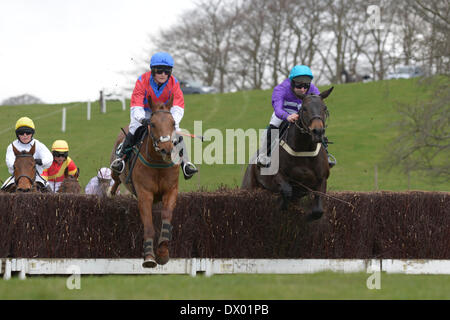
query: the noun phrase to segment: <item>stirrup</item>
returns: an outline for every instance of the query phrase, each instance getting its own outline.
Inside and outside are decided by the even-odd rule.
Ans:
[[[125,163],[123,159],[119,158],[117,158],[111,163],[110,168],[117,173],[120,174],[122,173],[125,167]]]
[[[328,160],[329,166],[330,168],[334,167],[337,163],[337,161],[335,157],[333,155],[329,154],[328,155]]]
[[[187,180],[191,178],[198,170],[192,163],[188,162],[184,163],[183,164],[182,169],[185,180]],[[192,171],[190,173],[186,172],[188,168],[190,170]],[[191,169],[187,166],[189,165],[192,166],[193,169]]]
[[[263,154],[260,154],[257,159],[257,164],[259,167],[268,168],[271,166],[271,161],[270,157],[267,156]]]

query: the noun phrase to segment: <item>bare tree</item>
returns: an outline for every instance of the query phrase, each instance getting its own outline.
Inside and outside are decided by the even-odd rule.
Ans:
[[[322,0],[306,0],[301,2],[295,1],[289,1],[286,14],[287,18],[287,41],[286,50],[284,53],[284,62],[281,68],[287,73],[294,66],[298,64],[304,64],[313,67],[318,57],[318,50],[322,50],[321,45],[321,37],[324,27],[321,22],[322,18],[325,14],[325,9],[326,3]]]
[[[395,20],[397,11],[399,7],[405,4],[401,1],[395,2],[385,1],[381,0],[377,5],[380,10],[380,24],[377,26],[367,27],[368,39],[368,44],[367,49],[363,51],[364,56],[366,57],[371,67],[373,78],[377,80],[383,80],[385,77],[396,55],[395,43],[394,36],[396,28]]]
[[[450,69],[448,26],[449,16],[449,1],[401,0],[397,1],[375,0],[374,4],[379,8],[380,27],[367,28],[369,4],[362,0],[199,0],[194,9],[184,13],[176,24],[160,31],[158,35],[151,38],[151,52],[163,50],[172,53],[176,61],[175,74],[181,79],[194,79],[219,88],[221,92],[232,90],[261,89],[275,86],[287,75],[292,67],[297,64],[309,65],[314,71],[315,81],[342,82],[342,74],[352,75],[345,81],[356,81],[362,69],[371,69],[374,79],[384,79],[388,70],[399,63],[408,64],[420,62],[429,67],[431,73],[448,73]],[[144,64],[148,69],[148,60]]]
[[[284,32],[287,27],[287,15],[289,0],[275,0],[270,2],[268,9],[269,9],[269,14],[267,18],[268,24],[268,33],[270,40],[269,51],[270,53],[268,65],[271,69],[270,71],[271,77],[271,87],[275,86],[279,84],[279,78],[281,74],[286,74],[285,70],[282,70],[282,49],[286,42],[286,33]]]
[[[350,71],[356,74],[360,55],[363,53],[364,48],[367,43],[367,37],[364,33],[364,25],[365,1],[335,0],[326,0],[326,14],[321,21],[324,25],[326,29],[322,32],[323,39],[319,54],[322,58],[323,70],[329,81],[336,83],[342,82],[341,75]]]
[[[427,1],[419,0],[413,0],[409,2],[413,11],[422,18],[424,30],[430,30],[424,33],[423,42],[421,43],[424,47],[423,60],[428,68],[430,73],[450,74],[450,68],[450,3],[446,1],[431,0]]]
[[[2,101],[1,105],[20,105],[39,104],[43,104],[44,102],[38,98],[32,95],[28,94],[25,94],[21,95],[8,98]]]
[[[402,117],[396,124],[399,133],[395,139],[387,160],[391,167],[396,166],[400,166],[405,173],[416,171],[425,173],[435,178],[440,178],[448,182],[450,178],[450,164],[448,160],[450,153],[450,79],[447,75],[442,78],[435,79],[430,87],[434,88],[432,92],[432,96],[426,100],[419,101],[414,104],[398,104],[396,108]],[[425,81],[429,82],[430,78]]]
[[[236,23],[236,35],[234,43],[233,60],[231,69],[233,76],[228,78],[236,90],[241,90],[249,88],[254,89],[262,89],[264,82],[264,76],[269,55],[269,41],[265,35],[268,26],[267,22],[269,0],[253,0],[249,1],[244,1],[239,9],[240,13]]]

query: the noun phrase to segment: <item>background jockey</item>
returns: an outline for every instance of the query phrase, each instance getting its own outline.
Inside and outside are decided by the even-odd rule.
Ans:
[[[64,140],[55,140],[51,148],[53,156],[53,161],[50,167],[43,171],[42,175],[49,183],[49,185],[53,192],[57,192],[61,184],[65,178],[64,172],[67,167],[68,169],[68,175],[74,176],[77,172],[77,167],[72,159],[68,156],[69,148],[68,143]]]
[[[184,114],[184,97],[180,87],[179,81],[172,75],[172,69],[174,65],[174,61],[170,54],[164,52],[160,52],[152,55],[150,65],[151,71],[147,72],[140,76],[136,82],[132,95],[130,105],[130,118],[129,131],[122,146],[117,158],[111,164],[111,169],[119,173],[123,171],[127,154],[131,149],[135,142],[134,135],[138,127],[140,127],[145,120],[150,118],[151,112],[147,99],[150,95],[153,102],[161,102],[166,103],[169,99],[171,95],[174,95],[173,105],[170,111],[175,121],[175,129],[179,131],[179,126]],[[181,148],[180,153],[182,160],[181,166],[185,179],[189,179],[199,170],[190,162],[183,140],[177,145],[177,149]],[[178,140],[183,137],[177,136]]]
[[[7,148],[6,157],[6,164],[11,175],[14,175],[14,168],[15,156],[12,145],[19,151],[29,151],[35,144],[35,149],[34,158],[36,162],[37,175],[36,176],[36,182],[45,187],[47,186],[47,182],[41,176],[44,170],[52,165],[52,154],[45,145],[36,139],[34,140],[35,126],[32,120],[27,117],[23,117],[18,119],[15,126],[15,131],[17,139],[12,142]],[[13,177],[6,180],[2,188],[6,188],[10,184],[14,183]]]
[[[101,196],[106,195],[107,189],[113,185],[114,181],[111,176],[111,169],[104,167],[100,169],[99,169],[97,174],[98,175],[90,179],[89,183],[86,185],[85,190],[85,194],[89,194]],[[118,190],[118,193],[120,193],[120,190]]]
[[[311,70],[308,66],[302,65],[296,65],[291,71],[288,78],[274,88],[272,95],[272,106],[274,111],[271,117],[269,127],[267,128],[266,143],[266,153],[262,152],[258,153],[257,163],[259,166],[266,167],[270,167],[271,162],[270,158],[271,154],[271,129],[278,129],[283,121],[287,121],[293,123],[299,118],[298,112],[302,105],[302,100],[297,96],[304,94],[313,94],[317,95],[321,93],[316,86],[312,83],[313,75]],[[325,136],[323,143],[328,156],[327,144],[327,140]],[[328,157],[330,167],[334,166],[336,162],[329,159]]]

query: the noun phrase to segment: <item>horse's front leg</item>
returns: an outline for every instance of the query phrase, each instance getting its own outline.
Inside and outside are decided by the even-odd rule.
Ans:
[[[324,211],[323,208],[323,204],[322,195],[317,193],[316,192],[313,196],[313,200],[312,211],[310,215],[307,218],[308,221],[312,221],[320,219],[322,216]],[[325,193],[326,191],[326,183],[327,183],[326,179],[323,179],[322,182],[317,190],[321,193]]]
[[[161,217],[162,223],[161,230],[156,251],[156,262],[162,265],[166,264],[169,260],[169,242],[172,237],[172,232],[173,226],[171,225],[172,215],[173,211],[175,207],[178,193],[178,186],[165,194],[162,199],[163,205],[161,212]]]
[[[155,232],[153,224],[152,209],[154,195],[150,192],[147,192],[138,194],[138,205],[140,214],[144,229],[144,244],[143,242],[144,257],[143,268],[154,268],[157,264],[155,260],[154,247],[153,243],[154,239]]]
[[[289,203],[292,198],[292,194],[293,190],[292,186],[284,177],[279,174],[275,177],[275,180],[277,184],[282,195],[282,203],[281,208],[283,211],[287,210],[288,206]]]
[[[117,191],[118,188],[121,183],[120,177],[116,174],[113,171],[112,178],[114,182],[114,183],[110,188],[109,184],[108,187],[106,189],[106,194],[108,197],[112,197],[116,195]]]

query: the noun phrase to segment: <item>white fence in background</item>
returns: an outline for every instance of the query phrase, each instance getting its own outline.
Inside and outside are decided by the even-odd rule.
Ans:
[[[117,100],[121,101],[122,105],[122,110],[125,111],[126,109],[125,95],[123,93],[119,94],[115,93],[109,93],[105,92],[105,89],[104,89],[100,91],[100,109],[101,113],[106,113],[107,107],[106,109],[106,104],[107,100]]]
[[[83,275],[126,274],[187,274],[195,277],[200,272],[208,276],[215,274],[308,274],[327,271],[349,273],[361,272],[366,273],[380,272],[410,274],[450,274],[450,260],[413,260],[367,259],[205,259],[194,258],[188,259],[172,259],[165,265],[150,269],[142,268],[143,259],[67,259],[3,258],[0,265],[0,274],[3,274],[3,279],[7,280],[11,278],[13,272],[19,274],[19,279],[25,279],[27,275],[68,275],[73,274],[74,265]]]
[[[62,109],[62,124],[61,131],[64,132],[66,131],[66,109],[64,106]]]

